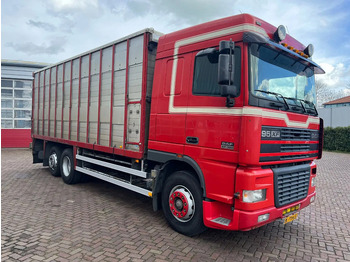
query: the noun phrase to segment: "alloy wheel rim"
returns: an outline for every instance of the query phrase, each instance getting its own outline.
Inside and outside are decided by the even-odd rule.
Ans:
[[[70,175],[71,167],[71,162],[69,157],[67,156],[66,155],[63,159],[62,163],[63,175],[67,177]]]
[[[169,197],[169,207],[172,214],[175,218],[176,219],[181,222],[187,222],[191,220],[192,219],[195,212],[195,203],[194,198],[192,194],[185,186],[179,185],[173,188],[170,192]]]

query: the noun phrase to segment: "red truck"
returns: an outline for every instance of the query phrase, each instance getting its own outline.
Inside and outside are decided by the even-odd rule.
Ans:
[[[61,176],[66,184],[78,183],[85,175],[93,176],[152,198],[153,210],[162,210],[170,226],[180,233],[191,236],[201,233],[208,227],[226,230],[251,230],[278,219],[284,219],[285,224],[297,218],[299,211],[315,200],[316,159],[322,157],[323,123],[316,110],[316,95],[314,74],[325,73],[311,58],[313,51],[312,44],[306,47],[286,33],[284,26],[276,27],[256,17],[246,14],[240,14],[163,35],[151,29],[146,29],[43,69],[34,73],[32,122],[33,162],[48,166],[53,176]]]

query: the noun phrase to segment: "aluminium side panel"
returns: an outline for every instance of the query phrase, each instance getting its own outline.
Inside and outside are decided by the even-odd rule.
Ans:
[[[88,143],[92,144],[96,144],[97,143],[97,139],[98,117],[98,110],[99,88],[99,80],[100,74],[99,70],[100,66],[100,51],[97,51],[91,54],[91,65],[90,88],[90,94],[89,117]]]
[[[49,117],[50,121],[49,127],[50,126],[49,132],[50,136],[54,136],[55,120],[55,109],[56,103],[55,105],[56,93],[56,73],[57,67],[52,67],[51,71],[50,96],[50,105],[49,103],[50,109],[50,113]]]
[[[113,49],[113,45],[102,50],[102,61],[101,76],[100,111],[100,121],[99,126],[100,124],[99,130],[100,128],[99,137],[99,144],[105,146],[109,146],[110,119],[111,107],[111,85],[112,67]]]
[[[144,51],[147,51],[147,47],[144,47],[144,35],[141,35],[130,39],[129,59],[128,82],[128,101],[127,126],[126,149],[136,151],[140,150],[140,142],[141,127],[141,118],[142,112],[141,101],[142,91],[143,67]]]
[[[72,77],[72,89],[71,96],[72,94],[71,103],[71,134],[70,139],[74,141],[77,141],[77,130],[78,110],[78,103],[79,83],[79,79],[80,59],[78,58],[73,60]]]
[[[82,142],[78,145],[84,147],[85,143],[103,146],[98,149],[112,152],[103,147],[111,147],[121,150],[125,150],[125,156],[133,156],[142,154],[147,143],[146,141],[140,141],[144,133],[148,132],[149,104],[145,103],[146,94],[151,95],[155,56],[155,49],[148,49],[148,41],[157,41],[153,36],[153,29],[146,29],[111,43],[66,60],[57,64],[39,71],[35,74],[35,83],[34,101],[35,99],[33,122],[34,120],[33,134],[54,137],[63,139],[62,143],[70,143],[68,140]]]
[[[80,112],[79,123],[79,141],[82,142],[86,142],[86,138],[87,136],[86,131],[87,125],[87,121],[88,99],[88,92],[89,70],[89,55],[85,55],[82,57],[81,64],[81,87],[79,111]]]
[[[40,78],[39,95],[39,108],[38,125],[38,133],[36,134],[43,135],[43,114],[44,96],[44,79],[45,71],[41,71],[40,74]]]
[[[48,136],[48,132],[49,114],[49,107],[50,91],[50,71],[48,68],[45,72],[45,76],[44,99],[44,118],[43,135]]]
[[[63,64],[61,64],[57,66],[57,91],[56,112],[56,137],[59,138],[61,137],[61,132],[62,116],[63,96]]]
[[[143,67],[144,37],[145,36],[141,35],[140,36],[130,39],[129,60],[129,69],[128,88],[129,92],[128,96],[130,102],[137,102],[141,100],[142,88],[142,72]]]
[[[63,82],[64,80],[63,97],[63,139],[69,139],[69,122],[70,102],[70,91],[71,85],[70,87],[71,79],[71,61],[69,61],[64,64],[64,77]]]
[[[112,147],[121,148],[123,147],[124,135],[124,122],[125,100],[125,92],[126,70],[126,63],[127,43],[126,39],[125,41],[118,43],[115,48],[114,74],[113,89],[113,94],[112,125],[112,138],[111,145]]]

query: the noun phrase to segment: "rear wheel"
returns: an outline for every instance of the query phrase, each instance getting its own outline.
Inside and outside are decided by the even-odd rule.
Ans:
[[[75,184],[79,182],[80,182],[81,177],[81,173],[75,171],[74,166],[74,161],[72,149],[69,148],[64,150],[61,156],[60,165],[61,174],[63,181],[67,184]]]
[[[165,185],[162,194],[162,206],[164,214],[170,226],[178,232],[188,236],[193,236],[202,233],[206,228],[203,221],[202,193],[198,182],[188,171],[178,171],[169,176],[169,178],[165,181]]]
[[[48,163],[49,165],[49,169],[52,175],[56,177],[58,177],[61,175],[60,170],[60,160],[62,151],[58,148],[58,147],[54,146],[50,148]]]

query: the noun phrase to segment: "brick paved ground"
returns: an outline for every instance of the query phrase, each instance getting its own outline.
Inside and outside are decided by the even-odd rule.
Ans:
[[[161,212],[153,212],[150,199],[101,181],[95,180],[73,186],[65,185],[61,179],[51,176],[47,168],[43,168],[40,164],[32,165],[30,150],[8,150],[2,150],[1,186],[2,190],[2,226],[2,261],[186,261],[350,261],[350,154],[324,153],[324,158],[318,162],[317,193],[316,202],[300,213],[299,219],[284,226],[280,220],[249,232],[234,232],[210,230],[194,238],[189,238],[175,232],[168,227]]]

